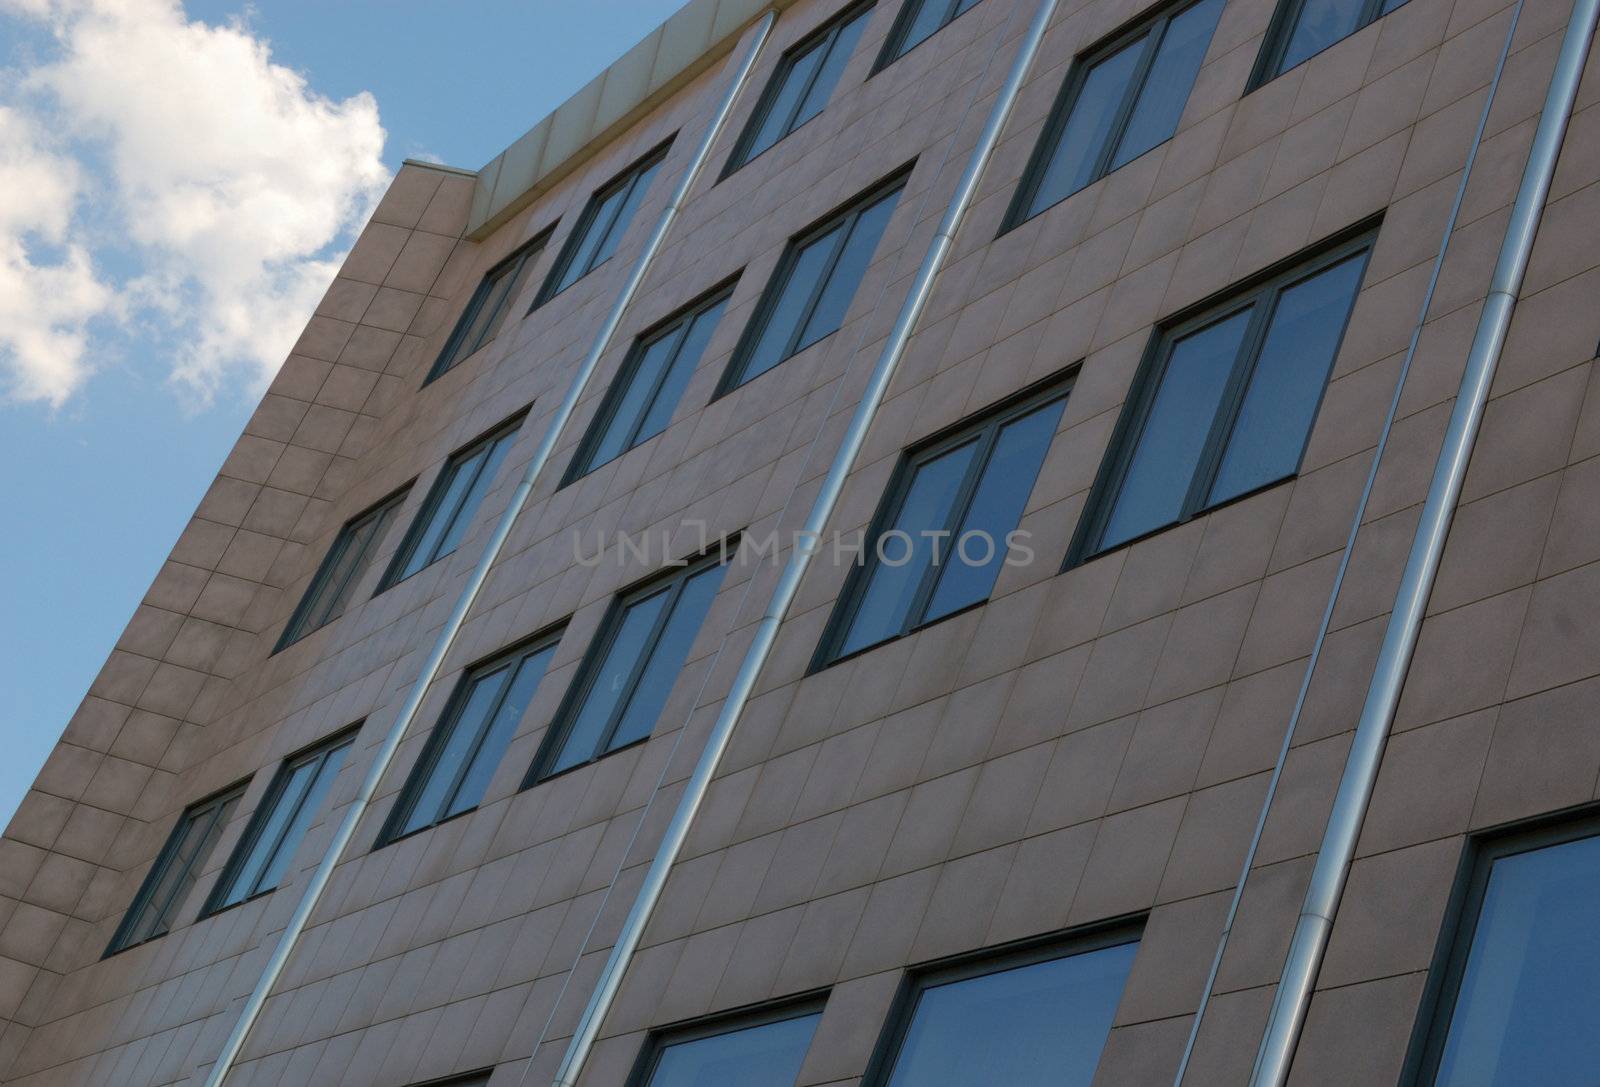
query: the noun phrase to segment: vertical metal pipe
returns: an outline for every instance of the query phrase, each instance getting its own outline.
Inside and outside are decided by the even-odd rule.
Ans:
[[[552,1087],[575,1087],[645,929],[774,644],[781,625],[816,549],[794,546],[706,742],[558,1068]],[[844,486],[948,254],[1057,5],[1058,0],[1041,0],[1010,70],[903,303],[798,538],[820,540],[835,509]]]
[[[358,825],[444,661],[577,404],[705,162],[738,97],[771,30],[777,14],[770,8],[760,20],[694,155],[619,294],[605,318],[511,498],[457,600],[395,720],[378,749],[357,794],[344,815],[276,945],[207,1078],[205,1087],[222,1087],[333,874]]]
[[[1518,294],[1520,290],[1600,12],[1600,0],[1577,0],[1571,13],[1466,365],[1353,741],[1253,1069],[1251,1087],[1281,1087],[1287,1078],[1392,724]]]
[[[1469,149],[1435,257],[1428,282],[1372,456],[1365,482],[1353,515],[1330,592],[1248,846],[1174,1080],[1174,1087],[1181,1087],[1191,1061],[1248,880],[1297,730],[1320,658],[1376,480],[1377,474],[1397,417],[1399,405],[1434,298],[1444,262],[1488,124],[1525,1],[1517,0]]]

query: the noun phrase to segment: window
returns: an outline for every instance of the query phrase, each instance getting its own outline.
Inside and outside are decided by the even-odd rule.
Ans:
[[[339,533],[286,626],[273,652],[278,652],[340,617],[354,596],[357,586],[370,567],[385,534],[407,492],[403,489],[347,523]]]
[[[431,382],[494,339],[522,288],[548,236],[547,231],[520,248],[488,271],[479,284],[423,383]]]
[[[1097,49],[1071,68],[1006,220],[1008,230],[1173,137],[1223,7],[1223,0],[1201,0],[1166,12]]]
[[[712,1022],[653,1035],[647,1041],[627,1087],[704,1087],[713,1083],[741,1087],[794,1087],[822,1013],[817,1001],[786,1005],[754,1016],[743,1016],[731,1023],[726,1016]]]
[[[1591,816],[1581,821],[1483,838],[1475,843],[1455,924],[1449,927],[1435,1005],[1437,1011],[1423,1040],[1418,1082],[1441,1087],[1519,1087],[1524,1084],[1575,1085],[1594,1083],[1594,1069],[1600,1062],[1600,1004],[1593,981],[1600,969],[1600,929],[1594,925],[1594,904],[1600,896],[1600,819]]]
[[[644,198],[668,150],[670,140],[626,170],[593,195],[534,302],[535,309],[611,258]]]
[[[509,450],[521,421],[518,417],[454,455],[441,472],[379,585],[380,592],[409,577],[456,550],[475,512],[492,485],[500,465]]]
[[[914,974],[886,1032],[865,1082],[876,1087],[967,1087],[974,1084],[1004,1084],[1008,1087],[1090,1087],[1138,946],[1137,935],[1121,929],[1067,948],[1034,949],[982,960],[966,959],[954,965]]]
[[[169,930],[177,912],[192,887],[244,791],[244,786],[240,785],[188,808],[181,817],[129,907],[105,952],[108,956],[164,935]]]
[[[875,66],[875,70],[880,70],[902,56],[977,4],[978,0],[906,0],[896,19]]]
[[[731,286],[723,286],[696,302],[635,342],[576,452],[563,484],[567,485],[659,433],[665,429],[716,328],[731,293]]]
[[[1371,240],[1368,236],[1338,247],[1158,333],[1127,405],[1071,554],[1074,561],[1138,538],[1296,474],[1363,276]]]
[[[461,681],[403,789],[379,839],[385,843],[469,811],[478,805],[546,670],[560,638],[556,634],[471,669]]]
[[[1046,392],[1034,394],[908,456],[897,471],[869,533],[865,563],[853,569],[819,648],[817,667],[897,637],[987,599],[1008,552],[1009,534],[1016,528],[1062,413],[1068,391],[1058,383]]]
[[[452,1076],[441,1079],[430,1080],[425,1083],[415,1085],[415,1087],[488,1087],[492,1077],[492,1069],[458,1076]]]
[[[732,154],[724,176],[732,173],[819,114],[826,105],[864,29],[871,10],[870,4],[856,4],[787,52],[779,62],[778,67]]]
[[[1399,7],[1406,0],[1280,0],[1268,30],[1264,45],[1247,87],[1247,93],[1280,75]]]
[[[719,390],[719,396],[756,377],[839,329],[892,213],[904,180],[903,176],[877,189],[789,244],[735,353]]]
[[[529,777],[531,781],[542,780],[647,738],[654,727],[722,579],[725,567],[707,558],[619,599],[607,616],[563,706],[547,734]]]
[[[320,810],[321,805],[347,755],[356,735],[352,728],[313,749],[287,760],[276,774],[210,895],[204,912],[209,914],[274,890],[283,877],[296,849]]]

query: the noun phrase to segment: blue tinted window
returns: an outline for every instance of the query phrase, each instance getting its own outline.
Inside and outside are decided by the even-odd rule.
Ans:
[[[426,379],[431,382],[493,339],[503,323],[543,247],[545,236],[541,235],[492,268],[479,284]]]
[[[288,623],[274,651],[279,651],[339,617],[353,598],[358,584],[372,564],[381,543],[404,497],[401,492],[344,525]]]
[[[902,10],[891,33],[887,47],[879,62],[880,68],[903,55],[976,5],[977,0],[906,0],[906,5]]]
[[[241,787],[193,806],[184,812],[126,913],[106,951],[108,955],[158,937],[167,932],[238,803],[243,791]]]
[[[660,1045],[644,1087],[794,1087],[820,1017],[819,1012],[786,1019]]]
[[[535,307],[564,290],[610,258],[637,212],[666,153],[663,146],[599,190],[590,201],[534,303]]]
[[[500,465],[509,450],[521,421],[508,425],[453,456],[444,468],[396,554],[379,589],[385,589],[452,553],[457,548],[482,500],[494,483]]]
[[[1399,7],[1406,0],[1281,0],[1250,84],[1251,89],[1293,68]]]

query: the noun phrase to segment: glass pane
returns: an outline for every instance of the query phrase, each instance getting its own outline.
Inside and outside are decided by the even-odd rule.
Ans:
[[[669,587],[630,605],[625,611],[616,634],[572,723],[559,754],[551,764],[548,772],[553,773],[587,761],[595,755],[605,730],[621,700],[626,696],[628,680],[646,647],[648,637],[670,594]]]
[[[583,238],[573,251],[572,256],[564,269],[553,293],[559,293],[585,274],[594,263],[596,251],[604,241],[607,232],[629,188],[624,184],[598,200],[586,226]]]
[[[793,1087],[821,1015],[816,1013],[665,1046],[648,1080],[648,1087],[703,1087],[714,1084],[729,1087]]]
[[[533,266],[537,249],[524,253],[506,272],[504,279],[506,287],[499,297],[495,310],[489,318],[482,339],[482,343],[487,343],[495,337],[511,311],[511,304],[520,293]]]
[[[509,677],[510,668],[501,668],[474,678],[459,710],[445,726],[448,734],[440,745],[406,817],[400,833],[408,833],[433,824],[443,817],[443,810],[457,775],[480,735],[487,726],[487,719]]]
[[[629,440],[641,415],[647,408],[647,400],[663,369],[668,365],[684,331],[680,326],[646,345],[638,358],[638,363],[589,461],[590,468],[606,463],[630,447]]]
[[[1594,903],[1600,900],[1600,838],[1590,838],[1500,858],[1493,863],[1435,1082],[1438,1087],[1589,1087],[1600,1064],[1600,1002],[1594,980],[1600,973],[1600,927],[1594,924]]]
[[[611,750],[643,738],[653,730],[719,586],[725,568],[719,565],[707,568],[688,579],[677,599],[659,638],[649,649],[649,659],[641,673],[622,716],[606,746]]]
[[[1110,169],[1115,169],[1171,138],[1175,132],[1206,52],[1223,5],[1223,0],[1203,0],[1170,20],[1132,111],[1129,121],[1110,164]]]
[[[512,285],[511,269],[506,268],[485,284],[486,291],[463,340],[459,356],[464,357],[474,352],[492,336],[492,329]]]
[[[1208,500],[1212,503],[1221,502],[1296,472],[1361,279],[1365,255],[1348,259],[1281,293]]]
[[[777,142],[790,132],[794,126],[791,121],[801,96],[806,90],[808,82],[825,56],[825,42],[819,42],[803,54],[795,57],[792,64],[782,76],[783,82],[774,97],[745,155],[746,162]]]
[[[252,896],[263,884],[262,876],[272,858],[275,848],[296,808],[310,786],[314,769],[313,762],[305,762],[289,771],[275,801],[250,845],[250,851],[239,868],[221,904],[230,904]]]
[[[321,805],[336,776],[350,745],[347,743],[327,753],[320,761],[315,762],[315,776],[269,862],[265,867],[257,884],[259,891],[275,887],[279,884],[288,865],[305,834],[320,812]]]
[[[659,160],[640,171],[627,190],[627,197],[597,250],[591,263],[591,270],[612,256],[647,194],[652,180],[659,167]]]
[[[1277,74],[1286,71],[1337,42],[1355,31],[1363,5],[1359,0],[1305,0],[1289,34],[1282,58],[1277,67]]]
[[[805,245],[798,253],[739,379],[741,383],[752,379],[784,360],[788,355],[788,345],[804,315],[804,309],[840,238],[841,228],[835,228]]]
[[[493,440],[486,453],[482,467],[436,548],[435,560],[451,553],[456,549],[470,525],[478,507],[494,483],[500,466],[510,448],[512,435],[506,434]]]
[[[1106,548],[1168,524],[1181,517],[1183,504],[1250,319],[1251,307],[1186,336],[1174,345],[1099,544]]]
[[[396,580],[403,580],[430,564],[434,559],[441,539],[453,522],[456,512],[473,480],[475,470],[482,456],[481,451],[445,467],[447,480],[426,514],[427,518]]]
[[[850,231],[849,237],[807,322],[795,350],[803,349],[837,330],[842,325],[849,306],[872,260],[873,255],[895,207],[898,196],[897,189],[861,211]]]
[[[977,449],[977,441],[970,441],[919,466],[890,531],[874,546],[868,583],[838,653],[842,656],[899,634],[904,629],[913,601],[937,544],[942,555],[949,553],[949,539],[938,541],[923,535],[924,530],[939,531],[948,527],[958,490]],[[890,536],[896,530],[904,536]]]
[[[716,328],[726,304],[724,300],[717,302],[697,315],[672,361],[670,368],[647,412],[634,439],[636,445],[661,432],[667,427],[687,385],[692,377]]]
[[[476,751],[457,791],[443,814],[448,817],[477,806],[481,801],[508,745],[541,680],[552,652],[551,647],[525,657],[517,668],[516,676]]]
[[[167,932],[178,909],[196,881],[200,865],[210,854],[237,802],[236,795],[186,815],[175,833],[179,840],[168,858],[160,862],[163,866],[155,884],[141,893],[132,908],[138,912],[129,923],[125,936],[116,946],[120,948],[148,940]]]
[[[948,544],[939,579],[921,620],[926,622],[988,598],[1007,553],[1007,534],[1016,529],[1065,404],[1064,399],[1045,406],[1003,427],[954,540]]]
[[[1090,1087],[1138,944],[1125,944],[929,988],[922,993],[896,1062],[889,1087],[973,1087],[980,1084],[1004,1084],[1008,1087]]]
[[[1095,167],[1126,95],[1144,43],[1141,38],[1095,64],[1085,76],[1029,204],[1028,215],[1033,215],[1069,196],[1094,179]]]
[[[916,6],[916,11],[909,21],[896,55],[902,55],[940,29],[945,23],[945,15],[950,5],[949,0],[911,0]]]
[[[790,132],[818,114],[824,109],[853,53],[866,22],[866,13],[862,12],[838,30],[827,50],[826,60],[806,96],[790,128]]]

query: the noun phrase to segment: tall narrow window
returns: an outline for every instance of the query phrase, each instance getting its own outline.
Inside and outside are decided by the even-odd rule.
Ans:
[[[1422,1051],[1421,1075],[1416,1082],[1443,1087],[1520,1087],[1524,1085],[1585,1085],[1595,1082],[1595,1069],[1600,1066],[1600,1003],[1593,980],[1600,974],[1600,928],[1594,924],[1594,907],[1600,896],[1600,820],[1590,819],[1479,841],[1438,991],[1437,1012]]]
[[[535,759],[529,780],[541,780],[647,738],[654,728],[723,577],[725,567],[708,558],[621,598],[611,609]]]
[[[1223,5],[1223,0],[1201,0],[1169,10],[1093,51],[1071,68],[1006,220],[1009,229],[1173,137],[1205,55]]]
[[[491,268],[479,284],[427,376],[425,383],[433,381],[494,339],[527,279],[548,235],[546,231]]]
[[[278,652],[341,616],[353,597],[359,583],[371,566],[384,537],[406,493],[403,489],[348,522],[339,533],[286,626],[273,652]]]
[[[731,1020],[727,1017],[650,1036],[626,1087],[707,1087],[714,1084],[730,1087],[794,1087],[821,1016],[821,1007],[813,1000]]]
[[[915,974],[901,1014],[891,1019],[893,1032],[880,1045],[878,1058],[866,1082],[874,1087],[965,1087],[972,1084],[1003,1084],[1007,1087],[1090,1087],[1139,944],[1127,933],[1062,949],[1034,950],[986,960],[970,960]]]
[[[986,600],[1010,549],[1010,534],[1017,526],[1062,413],[1068,391],[1060,385],[1010,406],[908,456],[892,481],[869,536],[866,563],[853,569],[818,651],[817,667],[881,643]]]
[[[643,200],[668,150],[670,141],[651,152],[595,193],[590,200],[533,304],[535,309],[611,258]]]
[[[880,70],[902,56],[976,5],[979,0],[906,0],[897,17],[875,66],[875,70]]]
[[[305,834],[319,814],[323,802],[355,739],[355,730],[347,730],[339,736],[285,762],[276,775],[224,869],[205,907],[208,914],[276,889]]]
[[[1158,334],[1091,498],[1072,554],[1077,560],[1190,518],[1213,507],[1296,474],[1364,273],[1371,237],[1367,236],[1338,248]]]
[[[1399,7],[1406,0],[1279,0],[1254,71],[1247,86],[1247,92],[1277,77]]]
[[[732,288],[723,287],[693,304],[635,342],[576,452],[563,484],[567,484],[664,431],[724,312]]]
[[[437,727],[433,731],[390,816],[380,840],[389,841],[426,828],[477,807],[546,670],[559,636],[544,639],[472,669],[461,681]]]
[[[105,952],[107,956],[164,935],[168,931],[242,795],[245,786],[240,785],[190,807],[183,813],[129,907]]]
[[[890,218],[904,182],[903,177],[873,191],[789,244],[735,353],[719,390],[719,395],[754,378],[839,329]]]
[[[379,587],[380,592],[411,576],[432,563],[454,552],[464,535],[475,512],[488,492],[520,426],[520,416],[452,456],[438,477],[395,555]]]
[[[865,26],[872,7],[870,3],[856,4],[784,54],[723,174],[727,176],[818,115],[828,102]]]

